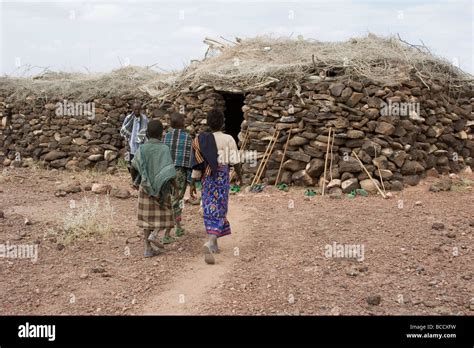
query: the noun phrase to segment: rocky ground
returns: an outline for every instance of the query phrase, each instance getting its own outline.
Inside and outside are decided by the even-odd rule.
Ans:
[[[267,186],[262,193],[241,192],[231,197],[229,217],[234,233],[222,239],[216,266],[205,265],[200,254],[205,235],[198,206],[186,204],[184,220],[187,234],[167,248],[166,255],[144,260],[141,232],[135,225],[136,196],[124,171],[114,174],[76,173],[28,168],[9,168],[0,174],[0,244],[18,245],[33,244],[38,245],[38,260],[0,257],[0,314],[272,314],[361,315],[432,314],[472,315],[474,310],[473,235],[474,231],[472,174],[458,180],[430,178],[387,199],[376,196],[334,199],[320,196],[304,197],[304,188],[292,188],[286,193]],[[67,241],[58,231],[77,220],[78,213],[83,212],[92,205],[104,236],[82,234],[79,240]],[[325,255],[326,246],[334,243],[357,245],[364,248],[363,260]]]

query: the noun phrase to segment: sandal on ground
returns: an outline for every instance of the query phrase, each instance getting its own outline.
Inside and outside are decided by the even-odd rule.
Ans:
[[[185,234],[185,230],[182,228],[177,228],[176,227],[175,232],[176,237],[181,237]]]
[[[161,254],[165,252],[161,250],[151,249],[147,249],[149,250],[145,250],[144,255],[145,258],[147,258],[160,255]]]
[[[256,193],[262,192],[265,186],[264,184],[256,184],[250,187],[250,191]]]
[[[304,197],[305,196],[311,197],[316,196],[316,192],[315,191],[311,189],[307,189],[304,193]]]
[[[176,238],[169,236],[170,237],[165,236],[160,239],[161,243],[167,245],[165,244],[170,244],[176,241]]]
[[[277,188],[282,191],[287,192],[288,192],[289,188],[287,184],[283,183],[282,183],[278,185],[277,184]]]
[[[355,198],[355,197],[357,194],[355,190],[352,190],[347,196],[352,199]]]
[[[203,247],[203,250],[205,261],[208,264],[215,264],[215,259],[212,251],[211,248],[207,242]]]
[[[157,239],[153,233],[148,237],[148,241],[158,248],[164,248],[164,245]]]
[[[232,185],[230,188],[230,192],[232,192],[236,193],[240,192],[241,189],[239,185]]]
[[[367,197],[368,195],[367,191],[364,189],[356,189],[356,193],[361,196]]]

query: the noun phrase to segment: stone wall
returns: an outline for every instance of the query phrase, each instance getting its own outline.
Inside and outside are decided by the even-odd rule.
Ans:
[[[350,191],[361,186],[368,187],[367,175],[352,155],[352,150],[356,153],[374,178],[379,179],[381,174],[387,189],[398,190],[405,184],[414,185],[427,174],[457,172],[464,166],[473,166],[474,148],[473,91],[467,88],[459,93],[431,82],[428,89],[422,82],[409,81],[397,86],[380,86],[369,81],[341,80],[337,78],[321,78],[313,76],[299,82],[299,86],[276,85],[246,94],[241,139],[248,129],[250,138],[248,149],[257,151],[262,156],[275,129],[281,129],[280,135],[263,178],[268,184],[275,181],[283,152],[283,148],[291,129],[291,135],[280,181],[288,184],[307,185],[319,185],[324,168],[324,160],[330,126],[335,134],[332,159],[332,170],[328,177],[333,179],[332,190]],[[193,135],[207,128],[206,113],[214,107],[225,111],[225,101],[221,94],[208,87],[192,93],[183,94],[163,106],[149,96],[106,98],[95,99],[95,117],[92,121],[85,117],[58,117],[55,113],[57,101],[29,98],[19,101],[0,98],[0,163],[15,165],[15,153],[20,153],[23,161],[29,158],[41,161],[51,168],[95,168],[101,171],[116,164],[118,159],[125,151],[125,144],[119,134],[119,129],[134,100],[138,98],[147,105],[147,114],[151,116],[151,110],[161,108],[186,114],[186,129]],[[244,171],[249,180],[258,167],[244,164]],[[164,124],[168,126],[168,117],[161,116]]]
[[[66,105],[62,99],[54,100],[48,100],[38,97],[29,97],[24,100],[12,100],[7,97],[0,97],[0,118],[2,122],[0,126],[0,164],[21,166],[26,165],[31,161],[38,161],[47,167],[52,168],[82,169],[91,168],[103,171],[108,167],[116,165],[118,158],[125,153],[125,143],[119,133],[120,127],[125,117],[131,110],[131,106],[136,99],[147,105],[147,113],[158,106],[150,102],[151,98],[145,95],[134,96],[111,98],[102,98],[85,101],[68,100]],[[66,106],[63,111],[58,113],[58,103]],[[81,108],[67,109],[71,102],[73,106],[80,105]],[[94,114],[87,113],[91,110],[92,101],[94,106]]]
[[[185,118],[186,128],[193,136],[199,132],[207,130],[207,124],[206,120],[207,114],[210,110],[215,109],[225,112],[225,102],[223,96],[213,89],[208,87],[202,90],[192,93],[183,94],[176,98],[166,109],[167,111],[172,112],[172,111],[184,114]],[[166,118],[166,125],[168,121]]]
[[[275,182],[284,146],[292,126],[287,155],[283,167],[282,182],[304,185],[318,185],[324,170],[324,161],[328,139],[328,131],[331,126],[335,133],[331,179],[335,179],[331,185],[335,191],[342,189],[345,193],[362,186],[369,188],[371,184],[368,177],[352,154],[356,153],[374,178],[379,178],[378,164],[386,189],[401,190],[404,184],[415,185],[426,174],[457,172],[464,166],[473,164],[474,148],[473,131],[474,119],[472,111],[474,102],[473,91],[468,89],[455,95],[446,88],[432,83],[429,89],[420,82],[410,81],[395,87],[378,86],[367,81],[316,80],[302,81],[299,93],[284,87],[268,88],[248,94],[245,101],[245,120],[242,130],[250,132],[250,150],[257,150],[262,155],[276,127],[282,130],[264,177],[271,183]],[[255,172],[257,167],[246,166],[246,172]]]
[[[163,104],[147,95],[133,95],[111,98],[101,98],[78,102],[69,98],[66,103],[77,103],[81,104],[94,103],[94,118],[86,114],[57,116],[58,103],[65,105],[63,99],[45,101],[43,98],[31,96],[23,100],[16,100],[7,96],[0,97],[0,165],[25,166],[33,160],[50,168],[83,169],[90,168],[104,172],[109,167],[114,167],[126,151],[126,144],[118,132],[126,115],[131,112],[132,103],[139,99],[145,106],[145,113],[150,117],[160,117],[166,129],[169,125],[169,114],[154,115],[154,111],[158,109],[185,113],[187,130],[193,135],[206,129],[206,113],[216,107],[224,112],[225,106],[224,98],[210,87],[197,92],[179,96],[171,103]],[[66,104],[65,113],[69,104]],[[20,162],[14,159],[21,158]]]

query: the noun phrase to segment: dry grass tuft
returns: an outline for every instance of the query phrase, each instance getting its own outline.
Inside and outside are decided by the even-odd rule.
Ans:
[[[0,183],[7,183],[12,181],[12,176],[8,169],[9,168],[4,167],[2,171],[0,173]]]
[[[66,245],[78,240],[84,240],[108,237],[112,232],[112,223],[115,213],[114,209],[107,195],[102,205],[97,198],[93,201],[84,197],[80,205],[71,202],[70,208],[65,215],[60,217],[61,225],[58,229],[49,229],[47,233],[47,237],[55,237],[58,243]]]

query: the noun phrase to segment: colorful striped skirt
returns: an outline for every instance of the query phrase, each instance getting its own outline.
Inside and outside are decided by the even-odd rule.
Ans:
[[[226,217],[228,209],[229,191],[230,187],[229,172],[229,165],[223,165],[218,167],[218,171],[212,176],[205,176],[202,183],[202,203],[205,227],[208,234],[212,234],[220,237],[231,234],[231,230],[229,222]]]

